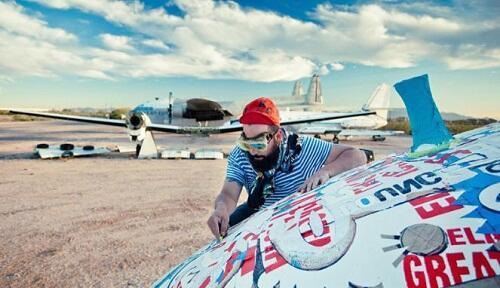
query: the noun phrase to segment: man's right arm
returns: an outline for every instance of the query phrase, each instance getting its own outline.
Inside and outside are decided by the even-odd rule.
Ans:
[[[218,239],[222,236],[226,235],[228,227],[229,219],[229,215],[235,210],[242,188],[240,184],[234,181],[230,181],[226,180],[219,194],[216,198],[215,203],[215,208],[213,212],[207,222],[207,224],[214,235]]]

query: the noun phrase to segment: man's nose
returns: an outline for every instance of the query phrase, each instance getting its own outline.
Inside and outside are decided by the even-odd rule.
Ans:
[[[250,148],[249,152],[252,156],[256,156],[258,153],[258,151],[256,149]]]

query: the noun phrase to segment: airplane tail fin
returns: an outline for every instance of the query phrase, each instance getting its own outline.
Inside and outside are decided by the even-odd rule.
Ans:
[[[320,79],[319,75],[315,74],[314,74],[311,79],[311,80],[307,94],[305,96],[305,104],[310,105],[322,105],[324,102],[322,94],[322,91]]]
[[[302,98],[304,93],[304,90],[301,82],[299,81],[301,80],[297,80],[294,85],[294,87],[292,93],[292,98],[296,100],[298,100]]]
[[[387,120],[388,115],[388,111],[390,103],[390,88],[387,84],[383,83],[381,85],[377,86],[375,90],[372,94],[370,98],[368,99],[367,103],[363,105],[362,110],[372,110],[376,111],[378,115]]]

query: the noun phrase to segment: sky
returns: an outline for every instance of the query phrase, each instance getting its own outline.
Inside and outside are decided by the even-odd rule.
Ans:
[[[401,80],[424,74],[429,74],[433,95],[440,110],[471,116],[500,118],[500,0],[395,1],[351,1],[343,0],[327,1],[271,0],[261,1],[159,0],[137,1],[84,0],[0,0],[0,107],[49,108],[92,107],[98,108],[131,107],[157,97],[166,97],[170,91],[178,98],[202,97],[217,100],[248,100],[260,96],[276,97],[290,95],[295,81],[299,79],[307,90],[312,74],[320,74],[326,105],[342,109],[356,109],[361,107],[378,84],[383,82],[392,85]],[[395,94],[391,99],[391,107],[402,107],[402,102]]]

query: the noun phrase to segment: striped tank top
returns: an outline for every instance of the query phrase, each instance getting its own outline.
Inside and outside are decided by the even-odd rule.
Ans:
[[[274,193],[268,197],[262,207],[264,208],[269,206],[281,199],[297,191],[300,186],[311,176],[316,172],[321,169],[329,155],[333,145],[332,143],[311,137],[301,137],[301,142],[302,148],[300,152],[293,162],[293,168],[291,172],[286,173],[279,171],[276,172],[274,178]],[[247,192],[252,191],[254,181],[256,177],[256,173],[250,163],[246,153],[237,146],[231,152],[228,157],[226,176],[226,181],[233,181],[239,183]]]

